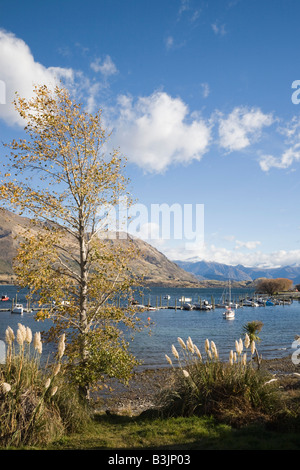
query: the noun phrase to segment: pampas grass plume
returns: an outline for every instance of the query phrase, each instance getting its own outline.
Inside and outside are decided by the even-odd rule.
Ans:
[[[196,345],[194,345],[195,351],[197,355],[200,360],[201,362],[202,360],[202,356],[200,351]]]
[[[246,366],[247,360],[247,355],[248,354],[244,353],[242,362],[244,366],[245,364]]]
[[[37,352],[41,354],[42,352],[42,347],[41,336],[40,332],[36,332],[34,336],[34,342],[33,340],[34,347],[37,351]]]
[[[167,355],[165,355],[167,362],[171,365],[172,365],[172,361],[171,358]]]
[[[58,344],[58,355],[59,359],[63,356],[65,349],[65,334],[61,334],[63,335],[61,336]]]
[[[53,372],[53,376],[55,376],[59,373],[61,366],[61,365],[59,362],[54,368]]]
[[[187,346],[190,352],[193,353],[194,353],[195,350],[193,342],[191,338],[189,337],[187,341]]]
[[[17,336],[17,341],[20,346],[22,346],[26,339],[26,327],[23,325],[19,323],[18,325]]]
[[[48,389],[50,385],[51,381],[51,380],[52,379],[48,378],[45,383],[45,388]]]
[[[179,359],[179,355],[177,351],[175,346],[173,344],[172,347],[172,352],[175,358],[178,359]]]
[[[183,339],[179,337],[177,338],[179,343],[184,350],[186,349],[186,347],[185,342],[182,340]]]
[[[2,394],[3,393],[8,393],[11,389],[11,385],[5,382],[3,382],[0,387],[1,387]]]
[[[212,353],[216,359],[217,357],[218,359],[218,354],[216,346],[214,342],[215,341],[211,341],[211,349]]]
[[[14,332],[13,332],[12,328],[8,326],[5,333],[5,336],[7,344],[11,345],[15,338]]]
[[[32,341],[32,332],[30,328],[28,327],[26,327],[26,335],[25,340],[29,345]]]

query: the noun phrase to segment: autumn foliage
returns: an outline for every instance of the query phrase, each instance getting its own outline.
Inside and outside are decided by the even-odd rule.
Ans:
[[[293,281],[289,279],[285,278],[277,278],[275,279],[263,279],[261,280],[257,283],[256,292],[261,293],[265,293],[271,295],[281,292],[290,291],[293,285]]]
[[[24,120],[26,139],[14,140],[5,146],[10,149],[0,185],[0,196],[6,207],[30,216],[38,226],[38,231],[25,233],[14,266],[20,286],[29,287],[32,295],[38,296],[41,304],[52,308],[38,312],[39,319],[50,318],[54,325],[49,331],[49,338],[54,340],[64,331],[67,336],[67,354],[72,378],[81,389],[87,391],[89,386],[105,379],[106,375],[125,380],[129,377],[136,360],[129,351],[122,328],[135,329],[139,320],[129,308],[121,308],[120,298],[126,298],[130,286],[137,282],[127,264],[136,254],[134,245],[116,240],[112,244],[105,233],[105,214],[101,209],[117,207],[121,197],[126,197],[128,206],[131,199],[127,191],[127,179],[124,175],[125,168],[124,159],[116,149],[107,154],[107,143],[109,136],[102,124],[101,111],[93,115],[85,111],[82,105],[77,103],[66,89],[57,87],[53,91],[45,86],[36,86],[33,99],[27,100],[17,96],[15,103],[16,109]]]

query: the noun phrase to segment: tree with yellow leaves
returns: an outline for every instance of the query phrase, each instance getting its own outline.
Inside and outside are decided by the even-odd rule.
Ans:
[[[30,288],[32,295],[38,295],[40,305],[51,304],[51,310],[42,310],[36,315],[40,320],[50,316],[54,326],[47,332],[49,340],[55,340],[63,330],[68,338],[67,346],[68,364],[72,379],[78,384],[79,389],[87,395],[90,386],[110,376],[126,381],[129,377],[137,359],[130,353],[122,331],[126,328],[137,328],[139,320],[131,309],[122,307],[120,300],[137,281],[128,267],[128,262],[135,255],[131,240],[110,239],[103,235],[105,219],[105,208],[117,206],[122,196],[130,197],[126,193],[127,181],[124,175],[124,162],[117,150],[108,155],[104,151],[108,136],[102,126],[101,112],[92,115],[84,111],[82,105],[75,102],[65,88],[56,87],[53,91],[46,86],[35,86],[33,98],[27,100],[16,95],[15,107],[25,122],[26,139],[15,140],[5,145],[11,150],[0,187],[1,198],[12,208],[28,215],[35,223],[35,230],[25,234],[17,255],[14,268],[21,286]]]

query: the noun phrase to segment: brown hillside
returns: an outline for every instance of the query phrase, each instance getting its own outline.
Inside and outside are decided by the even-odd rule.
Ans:
[[[136,274],[144,276],[144,283],[150,285],[182,286],[191,287],[200,285],[199,281],[191,274],[187,272],[171,261],[151,245],[139,239],[131,237],[131,241],[136,244],[140,254],[139,258],[134,260],[133,265],[133,269]],[[30,219],[15,214],[9,211],[0,208],[0,282],[10,282],[14,279],[13,266],[13,259],[16,255],[18,244],[25,232],[30,227],[30,231],[39,231],[39,226],[30,226]]]

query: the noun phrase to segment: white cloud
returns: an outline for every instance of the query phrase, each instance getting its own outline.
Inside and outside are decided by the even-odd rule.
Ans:
[[[248,241],[244,242],[242,241],[236,240],[236,249],[242,248],[246,248],[250,250],[252,250],[256,248],[257,246],[261,244],[261,242],[259,241]]]
[[[49,86],[57,84],[61,78],[72,82],[74,75],[72,69],[68,69],[57,67],[46,68],[41,64],[35,61],[29,48],[24,41],[18,38],[13,34],[0,29],[0,78],[6,85],[6,89],[5,104],[0,106],[0,117],[9,124],[23,124],[22,120],[16,112],[12,104],[15,97],[15,92],[22,96],[29,99],[32,95],[33,85],[40,83],[46,84]]]
[[[33,89],[35,85],[41,84],[45,84],[50,87],[54,87],[62,82],[78,100],[86,104],[86,111],[93,112],[98,108],[97,98],[101,89],[104,85],[99,82],[91,82],[89,78],[81,71],[76,71],[70,68],[54,67],[46,67],[35,60],[29,47],[22,39],[18,38],[12,33],[0,29],[0,84],[4,84],[5,92],[4,101],[3,98],[3,86],[0,92],[0,119],[4,120],[8,125],[18,125],[23,126],[24,122],[16,111],[13,104],[16,91],[22,97],[28,99],[33,96]],[[108,58],[102,65],[102,73],[107,74],[111,73],[113,68]]]
[[[240,264],[244,266],[253,267],[270,268],[281,267],[289,265],[295,265],[300,264],[300,250],[280,250],[272,252],[253,251],[247,252],[240,250],[232,250],[211,244],[203,246],[201,243],[198,248],[195,244],[194,250],[186,250],[185,244],[182,244],[182,246],[170,247],[166,245],[159,248],[170,260],[192,261],[200,261],[215,262],[235,266]]]
[[[264,127],[269,126],[274,122],[274,120],[271,114],[265,114],[259,109],[254,108],[250,109],[243,107],[237,107],[225,118],[221,117],[219,121],[219,140],[221,147],[222,147],[229,151],[241,150],[247,147],[259,137],[261,132]]]
[[[190,3],[190,0],[181,0],[180,5],[180,7],[178,13],[178,19],[179,21],[184,13],[188,13],[188,17],[191,23],[195,22],[199,17],[200,15],[200,10],[196,10]]]
[[[150,95],[136,99],[126,96],[119,97],[117,115],[113,120],[115,145],[121,148],[130,161],[147,170],[161,172],[172,164],[187,164],[194,160],[199,160],[207,153],[212,142],[216,142],[228,152],[241,150],[248,147],[259,139],[264,129],[276,121],[272,115],[264,113],[258,108],[235,107],[228,115],[218,114],[218,118],[213,121],[210,116],[206,119],[190,113],[186,104],[179,98],[175,98],[164,92],[156,91]],[[35,60],[27,44],[12,33],[0,29],[0,118],[10,125],[18,124],[23,126],[23,122],[12,104],[16,93],[25,98],[30,98],[35,84],[57,85],[61,79],[78,100],[85,103],[87,111],[93,112],[99,107],[99,98],[101,91],[107,87],[106,79],[119,71],[108,54],[103,60],[97,59],[90,65],[94,71],[102,74],[102,81],[92,81],[81,71],[59,67],[46,67]],[[280,169],[288,168],[294,162],[300,160],[300,118],[294,118],[286,127],[278,130],[284,140],[284,149],[280,156],[272,155],[272,152],[261,152],[259,163],[262,170],[267,171],[273,167]],[[208,83],[200,83],[205,98],[210,92]],[[170,35],[167,41],[168,47],[174,47],[174,38]],[[213,132],[218,133],[219,140],[214,138]],[[182,6],[188,6],[185,1]]]
[[[102,62],[100,58],[95,59],[90,65],[92,69],[96,72],[99,72],[106,78],[112,75],[118,74],[118,70],[116,66],[109,55],[106,55],[105,59]]]
[[[280,169],[285,169],[291,166],[294,161],[300,161],[300,120],[298,117],[294,117],[286,126],[278,129],[279,133],[285,137],[284,143],[285,149],[279,157],[274,156],[269,154],[262,154],[259,161],[260,166],[263,171],[269,171],[272,167]]]
[[[216,22],[211,25],[213,32],[217,35],[224,36],[226,33],[225,25],[223,24],[218,24],[218,22]]]
[[[181,0],[180,5],[179,12],[179,16],[184,12],[189,10],[190,9],[189,0]]]
[[[180,98],[173,98],[165,92],[155,92],[151,95],[139,98],[134,102],[132,98],[127,96],[121,96],[118,101],[119,107],[119,114],[114,123],[115,130],[113,139],[130,161],[150,171],[161,172],[174,163],[188,163],[194,160],[200,160],[204,153],[208,151],[211,135],[211,130],[207,122],[200,118],[191,118],[188,108]]]
[[[172,48],[174,44],[174,38],[172,36],[168,36],[165,41],[166,49],[168,50]]]
[[[291,166],[294,161],[300,161],[300,149],[297,148],[300,147],[300,143],[296,148],[290,148],[283,152],[282,157],[275,157],[271,155],[262,155],[259,162],[260,166],[262,170],[267,172],[272,168],[285,169]]]
[[[203,97],[206,98],[208,97],[210,92],[210,88],[208,84],[209,83],[201,83]]]

